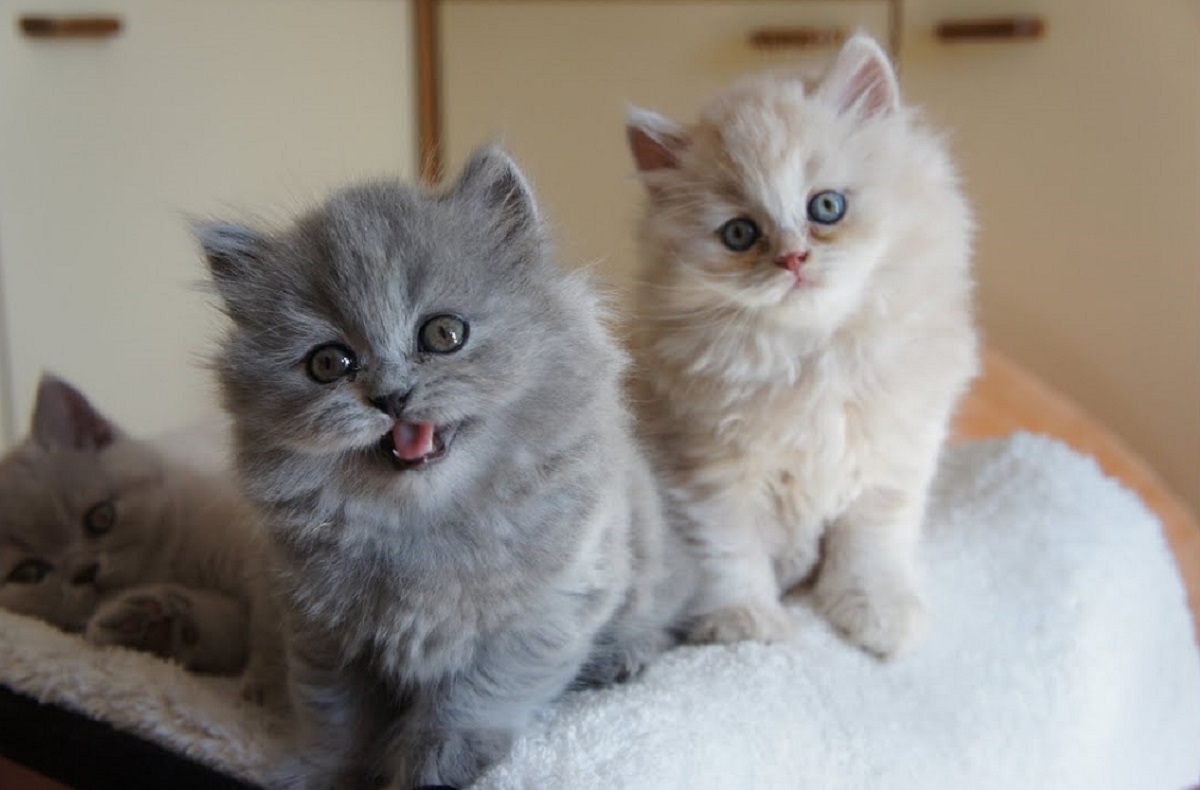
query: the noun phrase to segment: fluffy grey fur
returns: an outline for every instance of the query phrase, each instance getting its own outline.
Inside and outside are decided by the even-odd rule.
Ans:
[[[225,405],[234,418],[238,464],[246,492],[266,513],[286,612],[291,698],[300,722],[299,763],[283,771],[282,783],[305,787],[354,786],[381,776],[395,789],[418,784],[467,784],[504,754],[533,713],[575,684],[604,683],[629,677],[671,642],[670,630],[693,586],[686,554],[666,527],[653,475],[634,443],[619,388],[625,358],[606,331],[601,310],[585,279],[554,266],[529,188],[511,159],[495,148],[478,151],[450,190],[436,195],[388,181],[346,189],[278,235],[218,222],[197,228],[215,283],[234,325],[219,353],[218,370]],[[428,318],[455,315],[470,325],[464,346],[448,354],[423,350],[418,339]],[[396,432],[434,424],[439,458],[407,468],[395,461]],[[313,350],[335,341],[355,358],[355,370],[324,385],[307,372]]]
[[[40,382],[29,435],[0,460],[0,607],[41,619],[102,645],[117,645],[152,652],[199,671],[235,674],[248,664],[245,695],[282,701],[282,646],[260,573],[263,542],[252,514],[229,480],[205,474],[169,459],[153,445],[130,437],[93,407],[84,395],[65,381],[45,375]]]

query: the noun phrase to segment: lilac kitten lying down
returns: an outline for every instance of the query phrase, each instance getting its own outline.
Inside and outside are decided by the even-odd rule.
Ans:
[[[259,582],[262,541],[250,512],[229,481],[211,477],[168,460],[151,444],[130,438],[96,410],[80,392],[62,380],[46,375],[40,382],[29,435],[0,461],[0,608],[38,618],[69,631],[80,631],[90,642],[149,651],[201,672],[235,673],[247,668],[244,692],[250,697],[282,700],[281,655],[276,618],[265,607],[265,587]]]
[[[456,185],[438,195],[383,180],[346,189],[281,233],[269,234],[235,224],[207,224],[197,229],[218,291],[234,324],[216,360],[225,405],[234,418],[238,467],[245,491],[264,514],[285,607],[291,698],[301,725],[296,763],[281,770],[280,783],[299,787],[357,786],[381,777],[396,789],[424,783],[466,785],[505,753],[534,713],[573,685],[611,682],[632,675],[664,648],[692,589],[692,571],[678,538],[666,526],[654,476],[635,445],[619,388],[625,357],[603,327],[601,311],[584,278],[556,267],[528,185],[512,161],[498,150],[482,150],[466,166]]]

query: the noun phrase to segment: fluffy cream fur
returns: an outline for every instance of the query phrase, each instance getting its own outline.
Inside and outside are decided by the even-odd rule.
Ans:
[[[816,607],[849,639],[876,654],[890,657],[916,636],[925,620],[914,559],[928,489],[956,402],[976,369],[976,339],[971,313],[970,214],[944,146],[903,107],[887,56],[866,36],[849,39],[822,80],[811,86],[799,77],[773,75],[750,80],[710,103],[696,123],[686,128],[645,110],[630,113],[629,142],[649,199],[640,232],[647,279],[641,286],[633,344],[639,364],[637,403],[662,465],[669,474],[707,577],[691,637],[696,641],[776,640],[789,632],[780,594],[815,575]],[[722,242],[721,227],[732,218],[750,218],[762,232],[751,248],[735,253]],[[809,218],[808,201],[824,189],[845,195],[846,212],[839,222],[822,223]]]

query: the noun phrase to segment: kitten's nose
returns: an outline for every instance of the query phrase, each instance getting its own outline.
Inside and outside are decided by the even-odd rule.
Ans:
[[[411,391],[397,391],[380,396],[377,396],[370,399],[371,404],[386,414],[394,418],[399,418],[404,410],[407,400],[411,393]]]
[[[94,583],[97,577],[99,568],[98,563],[92,563],[76,572],[70,581],[74,585],[84,585]]]
[[[781,268],[786,269],[794,273],[798,273],[801,267],[806,261],[809,255],[808,250],[794,250],[782,253],[776,259],[776,265]]]

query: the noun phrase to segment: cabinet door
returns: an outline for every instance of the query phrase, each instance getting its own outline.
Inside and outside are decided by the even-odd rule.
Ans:
[[[947,129],[980,223],[975,254],[980,313],[988,340],[1073,397],[1091,414],[1132,444],[1194,509],[1200,507],[1200,1],[1149,2],[1042,0],[1025,7],[1045,18],[1046,36],[1034,42],[939,43],[929,33],[940,19],[994,16],[998,5],[984,0],[932,0],[909,4],[901,77],[909,99],[921,106],[940,128]]]
[[[117,0],[83,5],[122,18],[122,32],[104,40],[36,40],[22,36],[15,23],[19,14],[77,13],[81,4],[67,0],[6,3],[4,24],[0,25],[0,304],[0,400],[7,399],[6,424],[9,441],[23,433],[39,371],[50,369],[74,380],[131,432],[151,432],[177,425],[212,407],[213,384],[204,363],[220,320],[199,287],[205,271],[186,227],[190,216],[259,216],[271,221],[312,205],[329,188],[359,175],[415,171],[409,7],[403,0],[210,0],[204,2]]]
[[[447,170],[451,175],[475,145],[490,140],[505,142],[526,169],[557,235],[564,263],[595,265],[617,288],[626,288],[636,268],[634,226],[642,196],[625,143],[624,118],[627,105],[645,106],[686,122],[706,98],[748,72],[826,60],[833,50],[822,48],[759,49],[750,44],[751,35],[758,30],[821,29],[866,30],[882,41],[888,41],[888,4],[882,0],[806,0],[802,2],[569,2],[565,3],[446,0],[441,4],[442,92]]]
[[[1200,504],[1200,345],[1200,223],[1200,5],[1192,0],[1151,3],[1042,0],[1020,10],[1045,17],[1047,33],[1041,40],[940,43],[932,32],[940,20],[987,18],[1013,12],[990,0],[925,0],[905,6],[900,75],[902,91],[948,134],[980,221],[976,259],[982,322],[989,341],[1068,394],[1136,446],[1197,509]],[[779,2],[602,2],[493,2],[442,0],[444,134],[450,167],[460,163],[470,147],[491,136],[505,141],[527,167],[562,242],[563,260],[577,264],[599,263],[600,270],[626,287],[635,272],[634,223],[641,203],[622,129],[625,103],[641,104],[689,120],[704,99],[744,73],[804,59],[792,49],[766,55],[746,45],[751,29],[827,24],[863,28],[886,41],[887,5],[866,0]]]

